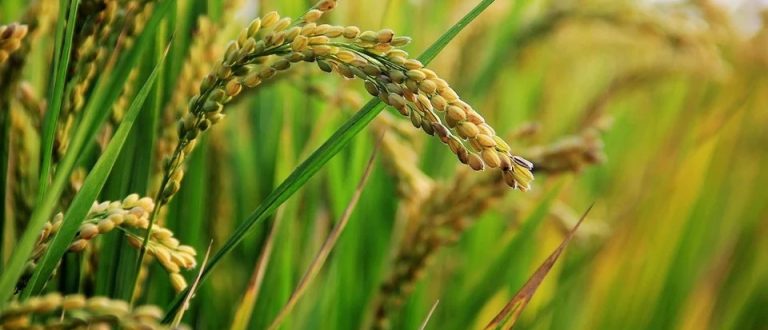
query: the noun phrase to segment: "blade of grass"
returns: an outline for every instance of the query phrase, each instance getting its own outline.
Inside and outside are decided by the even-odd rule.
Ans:
[[[307,270],[287,302],[275,318],[268,329],[276,329],[280,325],[282,321],[292,310],[321,269],[346,226],[357,204],[370,175],[379,146],[381,139],[379,139],[369,159],[364,172],[360,179],[352,197],[339,220],[332,230],[324,243],[309,266]]]
[[[576,231],[589,213],[592,208],[593,204],[586,210],[577,223],[568,233],[562,242],[531,276],[515,295],[489,323],[484,329],[500,328],[506,324],[508,329],[512,328],[518,319],[521,313],[531,299],[542,282],[573,237]]]
[[[236,311],[234,319],[232,323],[231,330],[246,330],[251,318],[253,309],[261,288],[274,244],[274,240],[279,230],[283,218],[282,214],[285,207],[282,207],[277,211],[276,218],[265,242],[253,273],[242,299]]]
[[[22,297],[27,297],[40,293],[61,258],[67,250],[82,221],[103,187],[116,161],[132,127],[138,116],[146,99],[156,80],[166,56],[163,56],[160,61],[136,95],[123,120],[104,152],[90,173],[86,178],[81,189],[75,196],[70,207],[65,214],[63,222],[58,233],[54,238],[34,273],[28,287],[23,292]]]
[[[7,265],[6,270],[0,276],[0,304],[4,304],[14,293],[15,285],[23,271],[23,266],[34,247],[35,242],[45,223],[50,219],[78,158],[88,141],[92,141],[97,131],[84,129],[90,127],[97,127],[105,120],[109,112],[102,109],[109,109],[118,96],[131,68],[135,66],[144,49],[153,36],[159,23],[174,1],[170,0],[165,0],[158,5],[147,22],[143,32],[136,41],[134,46],[122,57],[115,67],[115,71],[108,75],[104,75],[100,78],[95,91],[91,95],[86,106],[81,124],[81,128],[77,130],[70,144],[69,150],[57,167],[57,172],[49,188],[44,195],[45,196],[37,205],[30,219],[29,225],[19,240]]]
[[[246,291],[237,308],[234,319],[231,325],[231,330],[244,330],[249,327],[253,314],[264,314],[256,311],[257,301],[262,292],[269,292],[269,290],[262,290],[265,283],[268,266],[282,260],[273,261],[273,253],[276,240],[280,237],[281,229],[287,217],[295,218],[295,213],[285,211],[290,208],[291,204],[284,204],[279,207],[273,220],[266,241],[260,246],[261,252],[256,263]],[[275,160],[275,176],[273,180],[276,184],[289,174],[291,169],[295,167],[297,162],[293,153],[289,148],[279,148],[275,153],[275,157],[265,156]],[[281,112],[280,126],[278,137],[284,145],[292,145],[294,140],[293,134],[295,122],[292,111]]]
[[[419,330],[425,330],[431,318],[439,303],[439,300],[436,300],[429,312],[425,318],[423,322],[419,328]]]
[[[50,170],[53,153],[53,146],[57,122],[63,101],[63,96],[66,84],[67,70],[69,66],[71,51],[78,8],[79,4],[79,0],[70,0],[68,7],[65,0],[61,0],[59,4],[59,10],[56,28],[56,35],[54,53],[54,61],[52,77],[50,84],[48,98],[50,105],[45,115],[44,119],[42,137],[42,147],[41,151],[42,163],[40,169],[40,175],[38,193],[38,202],[42,202],[44,196],[48,187]]]
[[[378,98],[372,99],[340,128],[319,148],[305,161],[277,188],[267,196],[260,206],[238,227],[230,238],[212,258],[209,266],[203,275],[202,280],[204,281],[222,258],[235,248],[245,237],[255,225],[271,216],[275,210],[300,188],[332,158],[340,151],[383,110],[384,106]],[[421,55],[417,58],[426,65],[465,27],[495,1],[493,0],[482,0],[468,13],[447,31]],[[174,315],[181,303],[181,298],[186,292],[182,292],[175,300],[168,310],[163,322],[170,322],[169,316]]]
[[[484,303],[504,281],[515,284],[518,278],[514,269],[508,267],[510,260],[514,260],[517,265],[528,263],[529,253],[525,252],[528,247],[532,246],[535,241],[535,235],[548,215],[553,204],[565,184],[562,181],[547,191],[530,214],[526,216],[512,238],[506,240],[497,256],[495,255],[485,268],[476,269],[469,275],[477,275],[466,280],[465,288],[459,291],[458,297],[449,301],[452,305],[447,309],[462,308],[462,313],[454,316],[451,322],[454,328],[460,329],[472,327],[472,322]],[[521,284],[523,279],[518,280]]]

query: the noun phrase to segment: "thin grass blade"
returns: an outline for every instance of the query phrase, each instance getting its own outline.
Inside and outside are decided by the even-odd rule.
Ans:
[[[200,283],[202,274],[206,268],[210,256],[211,248],[212,250],[213,241],[211,241],[208,247],[199,271],[195,280],[189,290],[184,300],[183,306],[188,306],[191,299],[197,291]],[[186,308],[181,308],[175,316],[173,321],[170,328],[178,328],[181,321],[186,310]]]
[[[576,231],[589,213],[593,206],[592,204],[585,212],[574,227],[568,233],[565,238],[561,243],[553,252],[539,267],[515,295],[491,321],[484,329],[500,328],[506,324],[508,329],[512,328],[518,319],[520,314],[527,305],[544,279],[569,243],[572,239]]]
[[[59,10],[56,28],[56,35],[54,53],[54,60],[52,79],[50,83],[48,99],[51,104],[45,114],[42,135],[43,136],[41,153],[42,161],[38,192],[38,201],[42,201],[48,187],[50,170],[53,153],[53,145],[55,136],[56,126],[63,101],[63,96],[66,85],[66,78],[70,60],[75,26],[75,22],[79,5],[79,0],[70,0],[68,6],[65,5],[66,0],[61,0],[59,6]]]
[[[241,301],[235,313],[234,319],[232,323],[231,330],[246,330],[251,319],[252,312],[259,294],[271,255],[274,246],[274,242],[282,222],[283,216],[282,216],[284,208],[280,208],[277,212],[275,219],[263,247],[249,283]]]
[[[436,300],[434,304],[432,306],[430,310],[422,323],[419,328],[419,330],[425,330],[428,325],[431,318],[439,303],[439,300]]]
[[[346,226],[358,202],[370,175],[381,140],[380,138],[369,159],[364,172],[356,188],[352,197],[344,211],[340,219],[334,227],[320,249],[287,302],[280,311],[271,324],[268,329],[277,329],[284,319],[292,310],[321,269]]]

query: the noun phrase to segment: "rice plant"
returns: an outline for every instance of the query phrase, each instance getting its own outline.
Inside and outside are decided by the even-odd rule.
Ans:
[[[0,328],[255,329],[534,329],[765,328],[768,272],[768,207],[762,189],[768,157],[764,130],[768,64],[768,10],[749,0],[726,3],[704,0],[686,2],[505,0],[450,1],[353,1],[0,0]]]

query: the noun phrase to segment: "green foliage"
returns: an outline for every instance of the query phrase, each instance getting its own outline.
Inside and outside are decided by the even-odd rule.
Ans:
[[[258,2],[258,13],[248,1],[99,0],[41,1],[0,0],[0,25],[17,22],[30,27],[20,47],[0,69],[0,198],[0,326],[21,314],[40,312],[40,320],[51,319],[65,292],[110,297],[117,315],[147,303],[162,307],[166,323],[178,315],[193,329],[266,329],[281,315],[280,329],[428,328],[470,330],[511,315],[517,329],[759,328],[768,322],[762,310],[768,300],[768,244],[763,183],[768,181],[765,131],[768,22],[753,32],[738,24],[746,19],[704,0],[663,8],[639,2],[564,1],[321,1],[315,8],[302,0]],[[373,44],[387,39],[388,27],[414,41],[405,48],[443,79],[511,144],[510,149],[535,163],[531,192],[512,191],[496,171],[469,171],[434,137],[427,136],[387,103],[399,106],[398,99],[370,97],[361,81],[380,82],[363,73],[347,80],[320,72],[339,69],[335,61],[276,65],[275,59],[291,55],[293,44],[266,48],[246,68],[232,74],[213,62],[235,58],[246,45],[240,31],[272,9],[293,20],[283,31],[305,24],[298,20],[311,8],[323,9],[332,2],[337,7],[320,17],[321,29],[359,25]],[[140,232],[166,243],[188,245],[197,252],[195,269],[168,273],[167,255],[140,256],[134,247],[138,230],[108,230],[94,238],[82,254],[72,242],[95,202],[120,201],[133,193],[153,198],[167,196],[159,187],[164,178],[181,183],[167,204],[158,202],[151,221],[162,230]],[[75,65],[100,60],[68,136],[68,150],[59,160],[54,149],[71,89],[82,78]],[[176,131],[193,134],[196,147],[185,149],[176,175],[165,162]],[[319,39],[311,41],[365,54],[366,43]],[[195,106],[227,106],[189,120],[187,102]],[[108,50],[99,60],[82,55],[91,41]],[[544,260],[564,241],[573,239],[555,264]],[[303,292],[289,313],[280,314],[298,285]],[[114,27],[98,25],[109,8],[115,9]],[[226,101],[205,103],[217,88],[227,92]],[[60,225],[49,245],[41,246],[38,238]],[[210,71],[221,85],[200,89]],[[590,204],[595,204],[576,233],[570,232]],[[377,156],[368,178],[366,164],[374,149]],[[259,78],[258,87],[244,87],[254,72]],[[258,40],[278,35],[264,26]],[[366,172],[365,190],[355,186]],[[307,272],[312,280],[299,285]],[[210,245],[210,259],[201,264]],[[240,40],[235,49],[226,42]]]

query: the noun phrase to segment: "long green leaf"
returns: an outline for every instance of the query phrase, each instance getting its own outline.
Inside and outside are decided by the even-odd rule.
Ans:
[[[22,297],[38,294],[43,288],[61,258],[68,249],[79,227],[104,185],[137,118],[148,95],[152,88],[165,57],[163,57],[135,97],[123,120],[103,153],[90,173],[86,178],[81,189],[76,195],[70,207],[64,217],[63,223],[58,233],[53,239],[41,261],[35,271],[28,287],[24,290]]]
[[[66,84],[67,70],[69,65],[78,8],[79,4],[79,0],[70,0],[68,6],[65,5],[68,0],[61,0],[59,6],[60,6],[56,28],[56,39],[54,53],[54,61],[52,77],[48,98],[50,105],[45,115],[44,122],[41,152],[42,161],[38,193],[38,201],[42,201],[48,186],[49,177],[53,153],[53,145],[55,136],[56,126],[63,101],[63,96]],[[67,10],[69,14],[67,17]]]
[[[128,50],[117,64],[111,74],[102,76],[86,106],[80,127],[76,132],[70,143],[70,147],[59,164],[52,183],[35,209],[32,215],[28,226],[22,235],[7,265],[6,269],[0,277],[0,304],[4,304],[14,293],[16,283],[22,274],[24,266],[34,247],[35,242],[45,223],[50,219],[78,158],[88,142],[92,140],[96,133],[86,128],[100,126],[109,114],[105,109],[109,109],[118,96],[131,68],[135,66],[141,54],[151,40],[161,20],[175,1],[165,0],[159,4],[146,24],[143,32],[135,42],[135,46]]]
[[[238,227],[229,239],[216,254],[212,257],[208,266],[202,275],[201,281],[205,281],[223,257],[232,251],[257,224],[272,215],[276,209],[295,193],[299,189],[331,159],[340,151],[384,109],[384,105],[378,98],[372,99],[339,129],[332,136],[292,173],[280,186],[267,196],[260,206]],[[421,55],[417,58],[426,65],[465,27],[484,11],[495,0],[483,0],[447,31]],[[182,292],[177,297],[167,313],[164,321],[169,322],[171,316],[176,314],[181,305]]]

